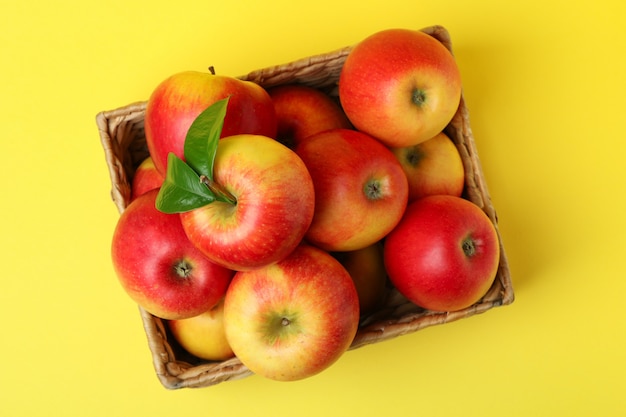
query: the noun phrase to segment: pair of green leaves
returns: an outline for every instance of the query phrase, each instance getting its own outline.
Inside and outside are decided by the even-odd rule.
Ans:
[[[188,211],[207,205],[217,200],[231,203],[235,203],[232,196],[220,189],[219,185],[215,184],[213,177],[213,170],[216,152],[222,130],[229,98],[228,97],[214,103],[204,110],[192,123],[186,135],[184,146],[184,161],[173,153],[168,153],[167,168],[165,178],[156,199],[156,208],[162,212],[170,214]]]

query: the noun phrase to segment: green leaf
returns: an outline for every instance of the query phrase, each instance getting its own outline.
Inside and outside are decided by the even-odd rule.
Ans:
[[[199,175],[188,165],[181,159],[177,157],[173,152],[168,155],[167,173],[156,199],[156,208],[161,211],[168,214],[179,213],[192,210],[206,205],[216,200],[216,198],[212,191],[204,184],[202,183]]]
[[[202,112],[194,121],[191,125],[187,133],[184,145],[184,156],[187,163],[197,174],[206,176],[213,180],[213,168],[217,146],[219,141],[223,126],[227,108],[229,97],[226,98],[217,101]]]

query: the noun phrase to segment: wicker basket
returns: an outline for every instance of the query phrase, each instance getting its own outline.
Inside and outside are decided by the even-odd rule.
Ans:
[[[490,290],[479,302],[464,310],[452,312],[435,312],[422,309],[409,302],[390,286],[383,308],[363,318],[351,349],[397,337],[430,326],[442,324],[481,313],[495,307],[512,303],[514,298],[509,269],[504,249],[501,244],[501,257],[497,276]],[[161,319],[153,316],[139,307],[157,376],[163,385],[169,389],[188,387],[204,387],[248,376],[252,373],[236,358],[220,362],[210,362],[199,360],[183,350],[172,337],[165,322]],[[130,185],[135,169],[142,160],[148,156],[143,125],[145,102],[139,102],[117,109],[99,113],[96,119],[112,182],[112,199],[121,214],[130,201]],[[350,47],[346,47],[330,53],[311,57],[286,64],[255,71],[239,78],[255,82],[267,88],[288,83],[299,83],[315,87],[336,98],[339,74]],[[466,176],[464,196],[482,208],[497,227],[497,216],[488,192],[469,123],[469,115],[462,97],[460,107],[446,131],[459,149],[464,165]],[[449,34],[442,26],[433,26],[422,30],[442,42],[448,49],[452,50]]]

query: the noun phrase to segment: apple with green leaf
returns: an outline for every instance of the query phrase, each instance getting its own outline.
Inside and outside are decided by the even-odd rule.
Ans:
[[[386,29],[373,34],[359,42],[349,53],[341,70],[339,81],[339,97],[345,113],[356,128],[377,138],[390,147],[406,147],[428,140],[443,130],[457,111],[461,96],[461,80],[459,68],[451,52],[437,39],[421,31],[402,29]]]
[[[401,222],[397,226],[385,239],[384,250],[384,261],[389,278],[401,294],[414,303],[424,308],[437,311],[455,311],[469,307],[485,295],[495,279],[499,263],[500,251],[499,240],[495,226],[487,215],[477,205],[463,198],[447,195],[435,195],[421,198],[409,204]]]
[[[302,242],[289,256],[277,263],[250,271],[237,272],[226,294],[224,309],[224,322],[227,339],[236,355],[252,372],[272,380],[285,381],[301,380],[320,373],[337,361],[350,346],[357,331],[359,320],[359,306],[358,295],[351,277],[344,267],[327,252]]]
[[[351,251],[366,247],[382,239],[400,221],[408,200],[408,185],[406,176],[399,162],[389,149],[372,137],[362,132],[348,129],[333,129],[313,135],[298,145],[295,150],[308,169],[312,177],[315,191],[315,211],[311,225],[306,234],[307,241],[327,251]]]
[[[461,197],[465,182],[465,174],[463,162],[457,147],[445,133],[441,132],[431,139],[412,146],[390,149],[398,159],[407,176],[409,187],[409,202],[428,195],[446,194]]]
[[[113,234],[111,250],[112,262],[117,276],[123,288],[136,303],[150,313],[164,319],[181,319],[196,316],[214,307],[224,296],[234,272],[212,262],[190,242],[185,233],[178,215],[164,213],[156,209],[157,190],[151,190],[132,201],[120,215]]]
[[[254,83],[227,76],[216,75],[210,67],[211,72],[186,71],[171,75],[160,83],[152,93],[146,105],[145,116],[145,132],[147,145],[157,170],[165,175],[168,155],[171,151],[180,158],[184,159],[184,142],[189,127],[201,112],[218,100],[229,97],[229,110],[223,125],[222,137],[238,134],[255,134],[276,137],[276,118],[273,104],[265,89]]]
[[[276,262],[285,257],[299,244],[309,227],[313,217],[315,196],[312,179],[305,165],[295,152],[272,138],[259,135],[235,135],[219,139],[229,98],[216,102],[201,113],[191,126],[186,137],[184,148],[185,162],[170,152],[166,177],[156,202],[158,209],[170,213],[180,213],[181,222],[189,240],[210,259],[218,264],[233,270],[244,270],[257,268]]]
[[[301,84],[285,84],[268,89],[268,93],[272,99],[275,107],[277,122],[277,140],[291,148],[295,147],[299,142],[312,135],[323,131],[338,128],[350,129],[352,126],[338,102],[320,90]]]

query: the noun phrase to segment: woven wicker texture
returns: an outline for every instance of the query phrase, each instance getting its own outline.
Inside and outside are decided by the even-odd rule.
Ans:
[[[389,288],[385,304],[377,311],[363,318],[358,332],[351,349],[387,340],[431,326],[438,325],[479,314],[495,307],[512,303],[514,296],[505,250],[501,242],[501,257],[497,276],[490,290],[479,302],[464,310],[452,312],[436,312],[425,310],[409,302],[393,288]],[[139,308],[157,376],[163,385],[169,389],[188,387],[205,387],[248,376],[252,373],[236,358],[221,362],[206,362],[193,357],[178,346],[168,330],[166,323]],[[98,113],[96,120],[112,183],[111,198],[121,214],[130,201],[130,185],[135,169],[148,156],[143,125],[146,102],[139,102],[118,109]],[[238,78],[255,82],[267,88],[281,84],[299,83],[315,87],[334,97],[337,97],[337,83],[342,65],[351,48],[346,47],[327,54],[314,56],[286,64],[254,71]],[[464,164],[466,179],[464,197],[481,207],[497,227],[497,215],[489,194],[480,163],[469,121],[469,115],[462,97],[459,109],[445,131],[458,147]],[[440,25],[421,29],[439,40],[452,52],[452,47],[448,31]]]

